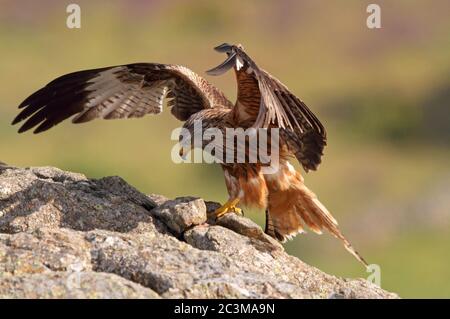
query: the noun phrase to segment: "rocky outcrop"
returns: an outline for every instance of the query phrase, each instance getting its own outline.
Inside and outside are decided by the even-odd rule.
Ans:
[[[191,197],[178,198],[171,200],[159,195],[144,195],[118,177],[108,177],[96,180],[54,168],[18,168],[1,165],[0,170],[0,297],[13,298],[397,298],[395,294],[387,292],[362,279],[347,280],[326,274],[286,253],[281,245],[263,232],[260,227],[248,219],[234,214],[229,214],[216,221],[209,214],[218,204]]]

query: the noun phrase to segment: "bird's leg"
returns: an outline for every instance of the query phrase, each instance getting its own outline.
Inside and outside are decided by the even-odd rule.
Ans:
[[[234,212],[238,214],[243,215],[242,211],[243,210],[236,206],[239,202],[240,199],[239,198],[235,198],[227,201],[224,205],[219,208],[215,210],[214,215],[217,218],[219,218],[226,214],[230,212]]]

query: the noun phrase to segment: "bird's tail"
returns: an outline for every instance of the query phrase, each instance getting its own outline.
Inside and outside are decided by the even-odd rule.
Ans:
[[[321,234],[323,229],[327,230],[334,236],[342,241],[346,249],[359,261],[364,265],[367,266],[366,262],[339,230],[337,221],[317,198],[315,194],[304,185],[302,176],[289,165],[283,174],[287,180],[285,181],[284,186],[279,183],[275,185],[272,179],[267,182],[269,189],[268,208],[266,212],[266,233],[275,238],[283,242],[290,239],[298,233],[304,232],[304,224],[316,233]]]

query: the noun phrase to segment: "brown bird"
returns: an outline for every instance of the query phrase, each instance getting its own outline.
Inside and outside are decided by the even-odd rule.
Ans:
[[[231,103],[220,90],[186,67],[175,65],[152,63],[138,63],[81,71],[64,75],[54,80],[27,98],[18,106],[22,110],[14,120],[13,124],[25,121],[18,131],[22,132],[35,128],[34,133],[44,132],[73,115],[72,123],[84,123],[97,118],[112,119],[141,117],[147,114],[158,114],[162,112],[165,99],[173,115],[178,119],[185,122],[183,127],[195,136],[195,123],[200,120],[202,130],[215,129],[226,135],[228,129],[255,129],[258,137],[267,130],[270,137],[273,129],[278,129],[279,140],[278,151],[278,171],[265,171],[269,164],[258,158],[256,162],[249,161],[248,136],[244,144],[239,146],[233,139],[233,145],[227,145],[225,140],[216,141],[219,147],[209,152],[216,157],[215,151],[222,147],[224,153],[231,147],[233,151],[232,160],[221,163],[230,200],[214,212],[217,218],[229,212],[241,213],[241,205],[264,209],[266,213],[265,233],[283,242],[304,231],[305,225],[315,232],[320,234],[325,229],[342,241],[346,249],[365,265],[367,264],[338,229],[338,223],[319,201],[314,193],[306,187],[302,175],[289,163],[290,159],[295,157],[306,171],[318,169],[326,142],[326,133],[324,127],[310,109],[283,84],[277,79],[259,67],[245,52],[241,45],[232,45],[224,43],[214,49],[229,56],[222,64],[206,72],[211,75],[219,75],[231,69],[235,72],[238,90],[236,103]],[[186,143],[180,135],[181,156],[197,145],[191,140]],[[240,147],[244,148],[245,160],[240,162],[235,159]],[[272,139],[268,138],[265,146],[270,149]],[[202,141],[200,147],[206,150],[207,141]]]

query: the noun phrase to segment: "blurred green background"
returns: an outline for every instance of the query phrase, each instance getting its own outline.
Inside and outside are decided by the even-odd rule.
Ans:
[[[223,61],[223,57],[211,49],[222,42],[242,43],[248,52],[259,64],[281,80],[317,113],[328,130],[328,145],[323,162],[318,171],[305,175],[306,182],[340,222],[342,230],[369,262],[380,264],[382,273],[381,284],[383,288],[399,293],[402,297],[450,297],[450,1],[376,1],[382,8],[382,29],[371,30],[366,27],[366,7],[371,1],[207,1],[24,1],[0,0],[0,160],[19,166],[35,166],[50,165],[96,177],[119,175],[144,192],[163,194],[167,196],[197,195],[209,200],[224,201],[228,198],[219,166],[204,164],[173,164],[169,156],[173,143],[169,133],[181,124],[167,112],[159,116],[127,121],[99,121],[74,126],[68,121],[41,135],[19,134],[9,123],[17,112],[16,107],[25,97],[58,76],[76,70],[136,62],[156,62],[182,64],[204,76],[204,71]],[[330,273],[347,277],[368,277],[361,267],[332,236],[307,233],[286,244],[287,250],[307,262]],[[66,5],[75,2],[81,6],[82,29],[66,28]],[[236,95],[233,73],[220,77],[205,77],[222,89],[232,101]],[[250,212],[249,216],[263,224],[263,212]]]

